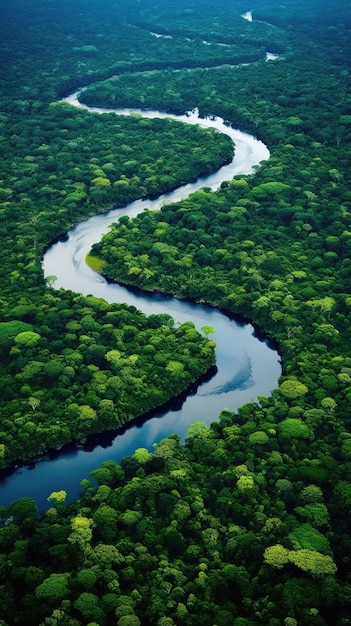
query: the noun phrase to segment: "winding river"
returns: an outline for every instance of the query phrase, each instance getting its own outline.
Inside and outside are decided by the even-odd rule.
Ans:
[[[176,432],[184,441],[189,425],[195,421],[203,421],[210,425],[224,407],[233,410],[261,395],[266,397],[276,387],[281,371],[279,355],[265,340],[258,336],[252,325],[230,318],[216,309],[155,294],[136,293],[118,285],[109,283],[85,264],[85,255],[107,230],[109,225],[123,215],[135,216],[145,208],[158,209],[164,204],[177,202],[203,187],[208,187],[215,191],[225,181],[238,174],[249,174],[261,161],[269,158],[269,152],[266,146],[252,136],[232,128],[216,117],[201,119],[196,110],[183,116],[175,116],[156,111],[145,111],[134,109],[105,109],[88,107],[79,103],[77,92],[65,99],[71,105],[81,107],[93,112],[125,115],[136,114],[150,118],[170,117],[185,122],[213,128],[230,136],[235,144],[235,155],[232,162],[214,173],[153,200],[138,200],[121,209],[116,209],[93,217],[73,227],[62,240],[52,245],[45,253],[43,264],[45,276],[56,276],[55,287],[69,289],[86,295],[93,294],[110,302],[123,302],[137,307],[147,313],[168,313],[179,323],[192,320],[199,330],[204,324],[215,327],[217,373],[185,397],[170,404],[167,410],[156,411],[151,419],[137,421],[121,433],[92,438],[85,446],[72,446],[54,455],[47,455],[31,466],[16,468],[11,474],[0,481],[0,503],[6,506],[16,499],[25,496],[34,498],[42,511],[48,507],[47,496],[53,491],[64,489],[70,501],[79,496],[81,479],[88,478],[91,470],[99,466],[104,460],[111,459],[118,462],[141,446],[151,450],[154,443]]]

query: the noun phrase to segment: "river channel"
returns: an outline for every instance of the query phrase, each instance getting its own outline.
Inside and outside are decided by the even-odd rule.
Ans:
[[[44,256],[43,265],[45,276],[56,276],[54,288],[64,288],[87,295],[92,294],[109,302],[121,302],[133,305],[147,314],[168,313],[179,323],[191,320],[199,331],[203,325],[213,326],[217,331],[212,337],[216,342],[216,358],[217,372],[208,380],[195,387],[187,396],[157,412],[147,420],[138,420],[123,431],[91,439],[84,445],[68,447],[59,453],[47,455],[31,465],[17,468],[0,480],[0,504],[7,505],[19,497],[33,497],[42,511],[48,508],[47,496],[53,491],[66,490],[68,502],[78,497],[80,492],[80,481],[105,460],[112,459],[117,462],[141,447],[152,450],[155,443],[173,433],[178,434],[184,441],[190,424],[196,421],[203,421],[209,424],[217,419],[221,409],[228,408],[234,410],[248,402],[256,400],[258,396],[268,396],[277,385],[281,370],[279,354],[265,339],[259,336],[251,324],[229,317],[217,309],[160,295],[132,291],[107,281],[88,267],[85,262],[86,254],[108,229],[109,225],[123,215],[135,216],[146,208],[158,209],[164,204],[177,202],[203,187],[218,189],[223,181],[232,179],[234,175],[251,173],[260,162],[269,158],[269,152],[266,146],[252,136],[232,128],[216,117],[200,119],[197,110],[183,116],[175,116],[160,112],[125,109],[105,109],[88,107],[79,103],[77,91],[65,100],[73,106],[78,106],[99,114],[105,113],[125,115],[136,114],[151,118],[169,117],[188,123],[214,128],[229,135],[235,143],[235,155],[233,161],[216,172],[153,200],[138,200],[124,207],[95,216],[75,226],[59,241],[49,247]]]

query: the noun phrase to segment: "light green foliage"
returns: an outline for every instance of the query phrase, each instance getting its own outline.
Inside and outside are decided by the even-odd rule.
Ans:
[[[254,488],[254,480],[252,476],[243,475],[242,477],[241,475],[237,482],[237,487],[239,491],[243,493],[248,492]]]
[[[187,476],[187,472],[185,468],[181,468],[170,471],[170,474],[173,478],[182,479],[186,477]]]
[[[194,422],[189,426],[188,431],[188,436],[190,437],[194,437],[198,436],[203,437],[209,437],[211,432],[209,428],[205,422],[201,421],[196,421],[198,422]]]
[[[92,185],[97,187],[100,188],[109,187],[111,184],[110,180],[108,178],[100,177],[96,177],[91,181]]]
[[[292,418],[287,418],[281,422],[277,426],[278,430],[284,437],[289,438],[300,438],[305,439],[309,437],[310,433],[308,426],[300,419]]]
[[[83,549],[90,543],[92,536],[92,530],[93,520],[85,517],[80,514],[71,520],[71,525],[72,531],[68,538],[68,542],[79,545]]]
[[[133,456],[136,459],[138,463],[143,464],[144,464],[150,461],[153,457],[151,453],[145,448],[138,448],[135,452]]]
[[[318,486],[313,484],[307,486],[301,491],[300,498],[303,502],[308,503],[323,502],[323,493],[322,489]]]
[[[34,411],[39,407],[41,403],[40,399],[32,396],[28,398],[28,403],[32,410]]]
[[[53,492],[49,495],[47,499],[49,502],[54,501],[57,503],[64,503],[67,497],[67,492],[63,490],[61,490],[59,491]]]
[[[184,370],[184,365],[178,361],[170,360],[165,369],[175,375],[177,375],[181,374]]]
[[[207,339],[209,335],[212,334],[216,333],[216,329],[212,326],[208,325],[205,325],[201,327],[201,330],[204,334]]]
[[[330,397],[326,397],[321,400],[321,405],[324,410],[331,413],[336,409],[337,405],[336,401],[332,398]]]
[[[97,257],[90,254],[87,254],[85,258],[87,265],[95,271],[99,273],[102,273],[104,268],[105,263],[102,260]]]
[[[289,550],[278,544],[277,545],[266,548],[264,554],[264,559],[266,563],[278,569],[282,569],[287,563],[292,563],[304,571],[316,577],[326,576],[331,574],[335,574],[337,568],[332,558],[328,555],[321,554],[317,551],[307,549]]]
[[[273,181],[275,182],[271,182],[263,183],[257,186],[252,189],[251,193],[255,199],[265,200],[273,196],[283,194],[282,193],[290,190],[290,186],[280,182]]]
[[[304,571],[309,573],[313,576],[320,577],[335,574],[337,569],[333,559],[327,555],[323,555],[318,552],[305,549],[289,552],[289,561]]]
[[[97,416],[96,412],[93,408],[88,405],[83,405],[79,406],[79,413],[80,417],[84,420],[95,420]]]
[[[269,438],[267,434],[263,431],[254,431],[256,432],[250,434],[249,437],[249,441],[251,444],[258,445],[263,445],[268,442]]]
[[[100,543],[95,547],[94,551],[91,555],[91,559],[95,561],[101,568],[110,568],[115,567],[119,564],[123,563],[125,560],[123,556],[119,551],[114,545],[104,544]]]
[[[285,548],[282,545],[278,544],[277,545],[271,546],[265,549],[264,554],[264,560],[267,564],[277,568],[282,569],[289,559],[289,550]]]
[[[313,300],[308,302],[310,306],[320,310],[323,313],[329,314],[333,308],[335,304],[335,300],[333,297],[329,296],[325,296],[324,298],[318,299]]]
[[[291,380],[287,380],[283,381],[279,387],[279,391],[285,398],[290,399],[295,399],[304,396],[308,391],[308,387],[304,384],[297,380]]]
[[[0,322],[0,347],[8,347],[12,342],[15,337],[19,335],[23,332],[32,332],[32,325],[27,323],[16,320],[6,322]]]
[[[36,345],[40,339],[40,335],[37,333],[33,331],[23,331],[19,333],[14,337],[14,343],[19,347],[28,347],[26,348],[32,347]]]
[[[265,533],[269,533],[273,532],[277,529],[282,526],[282,522],[279,518],[273,517],[272,518],[268,518],[265,522],[263,530]]]

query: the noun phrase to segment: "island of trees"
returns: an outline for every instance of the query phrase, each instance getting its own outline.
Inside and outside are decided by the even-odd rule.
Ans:
[[[228,161],[233,149],[226,137],[168,120],[97,116],[58,101],[68,91],[88,84],[81,100],[93,105],[156,108],[180,113],[198,106],[201,114],[216,114],[264,140],[272,155],[255,173],[225,182],[216,194],[204,189],[180,203],[118,222],[92,249],[88,261],[115,281],[203,302],[247,317],[278,342],[284,371],[276,391],[234,411],[225,406],[209,428],[196,415],[184,446],[175,435],[156,444],[152,453],[142,447],[119,464],[107,460],[81,483],[81,499],[67,504],[65,491],[48,493],[48,510],[41,514],[32,498],[23,498],[0,510],[0,626],[70,626],[173,626],[347,626],[351,620],[350,592],[351,424],[350,241],[350,146],[351,104],[349,71],[351,14],[347,4],[292,0],[287,7],[271,0],[242,3],[179,1],[176,8],[167,1],[83,2],[2,2],[1,157],[0,207],[3,269],[0,279],[1,418],[0,455],[3,469],[95,432],[119,427],[181,392],[214,364],[214,344],[196,332],[191,321],[178,327],[169,316],[147,316],[133,308],[54,288],[53,280],[44,279],[41,261],[44,248],[72,224],[108,207],[167,191]],[[250,8],[254,21],[242,17]]]

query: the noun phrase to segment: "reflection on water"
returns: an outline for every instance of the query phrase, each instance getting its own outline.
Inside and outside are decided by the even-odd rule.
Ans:
[[[246,352],[243,356],[242,362],[238,370],[232,378],[222,385],[220,385],[213,390],[204,395],[219,395],[228,393],[232,391],[243,391],[249,389],[254,386],[255,382],[252,375],[252,367],[250,359]]]

